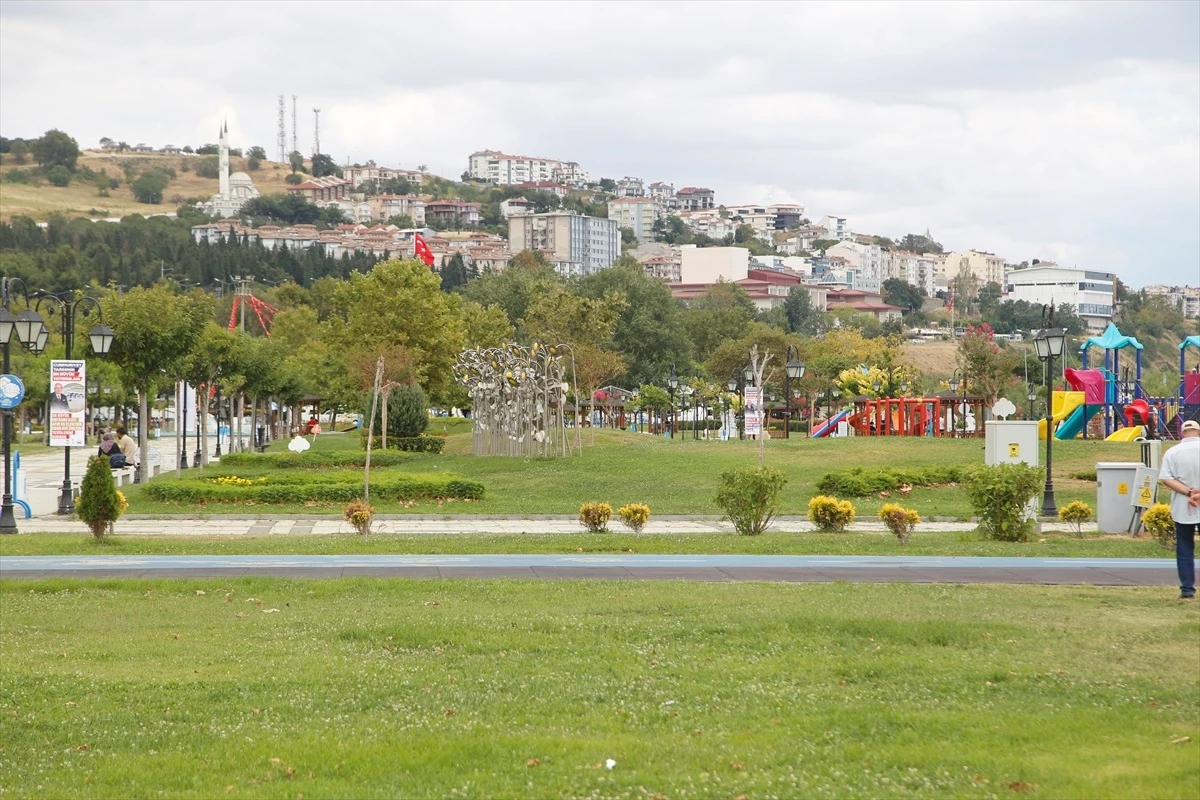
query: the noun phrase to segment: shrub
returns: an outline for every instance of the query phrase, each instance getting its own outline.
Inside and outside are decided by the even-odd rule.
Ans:
[[[1023,542],[1028,541],[1032,524],[1025,519],[1026,506],[1036,495],[1043,482],[1043,471],[1024,464],[1000,464],[988,467],[977,467],[971,471],[966,485],[969,499],[980,518],[980,528],[986,537],[994,540]]]
[[[290,173],[284,178],[286,184],[292,185],[296,185],[302,183],[304,179],[300,174],[294,173]]]
[[[1080,501],[1073,501],[1060,508],[1058,514],[1060,521],[1067,523],[1074,523],[1077,536],[1082,536],[1082,524],[1092,519],[1093,515],[1093,510],[1086,502]]]
[[[373,506],[361,499],[356,498],[345,507],[343,515],[347,522],[351,524],[359,535],[369,535],[375,512]]]
[[[429,404],[426,394],[420,386],[414,383],[399,386],[392,391],[388,398],[388,437],[413,439],[422,435],[426,429],[429,419]]]
[[[810,500],[808,506],[808,519],[815,524],[819,530],[826,532],[840,532],[853,522],[856,512],[852,503],[848,500],[840,500],[836,498],[823,495],[818,495]]]
[[[611,504],[590,502],[581,505],[579,512],[579,522],[591,532],[606,532],[607,524],[613,514]]]
[[[80,494],[76,507],[76,513],[87,525],[94,536],[100,539],[107,532],[111,532],[112,525],[128,505],[122,494],[117,491],[108,460],[97,455],[88,459],[87,470],[82,480]]]
[[[893,534],[899,539],[902,545],[906,544],[911,533],[920,521],[919,513],[912,509],[906,508],[894,503],[889,503],[882,506],[878,513],[879,517]]]
[[[64,187],[68,186],[71,180],[71,173],[67,168],[61,165],[55,165],[49,169],[46,173],[47,180],[53,185],[59,187]]]
[[[771,468],[762,467],[753,469],[728,471],[721,474],[714,501],[724,511],[725,515],[734,525],[736,531],[743,535],[758,535],[764,532],[777,513],[779,497],[787,480],[781,471]]]
[[[407,452],[417,452],[437,454],[442,452],[445,446],[445,440],[442,436],[422,435],[410,438],[389,436],[387,440],[387,450],[394,449]],[[376,435],[373,439],[372,451],[381,449],[382,438]],[[360,444],[362,449],[366,449],[367,438],[365,432],[361,437]],[[375,455],[373,451],[372,463],[375,464]]]
[[[914,486],[931,487],[957,484],[966,480],[967,474],[963,468],[950,466],[929,466],[909,469],[888,467],[866,471],[859,466],[849,470],[829,472],[817,481],[816,487],[822,494],[856,497],[866,497]]]
[[[1095,469],[1083,470],[1070,473],[1069,477],[1079,480],[1094,482],[1097,482],[1097,473]]]
[[[331,452],[280,453],[276,454],[234,453],[221,456],[220,463],[222,467],[236,467],[290,469],[319,469],[353,467],[362,468],[365,464],[365,453],[357,452],[335,451]],[[372,467],[394,466],[414,460],[415,456],[402,452],[393,452],[390,447],[388,451],[372,453]]]
[[[1157,503],[1143,513],[1142,524],[1151,535],[1154,540],[1166,549],[1173,549],[1175,545],[1175,525],[1170,513],[1170,505],[1163,503]]]
[[[631,503],[619,508],[617,512],[624,525],[639,535],[650,517],[650,509],[648,505],[639,503]]]
[[[362,474],[351,472],[337,473],[325,472],[320,474],[300,473],[283,473],[272,475],[268,481],[253,481],[251,485],[224,485],[202,478],[156,481],[147,485],[146,493],[151,499],[179,503],[223,503],[256,502],[276,504],[331,503],[348,503],[362,494]],[[409,473],[400,475],[384,475],[371,481],[370,492],[382,500],[400,502],[419,500],[480,500],[485,493],[483,484],[445,473]]]

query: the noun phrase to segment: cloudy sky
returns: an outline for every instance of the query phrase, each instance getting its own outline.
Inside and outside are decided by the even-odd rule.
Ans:
[[[57,126],[92,148],[101,136],[156,145],[213,142],[221,119],[228,119],[234,146],[262,145],[274,155],[278,94],[292,95],[299,95],[301,151],[312,150],[313,106],[321,107],[321,146],[340,162],[365,160],[459,176],[471,151],[486,148],[579,161],[594,177],[633,176],[716,189],[719,203],[790,200],[803,203],[813,218],[829,213],[848,217],[853,230],[892,236],[928,229],[949,248],[993,250],[1013,263],[1034,258],[1116,272],[1134,287],[1155,282],[1200,284],[1200,2],[765,3],[251,3],[23,3],[0,3],[0,133],[30,137]]]

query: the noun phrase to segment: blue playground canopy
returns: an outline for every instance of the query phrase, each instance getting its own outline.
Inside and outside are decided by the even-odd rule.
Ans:
[[[1179,349],[1182,351],[1189,347],[1193,347],[1200,348],[1200,335],[1193,335],[1185,338],[1183,342],[1179,345]]]
[[[1144,349],[1142,344],[1134,337],[1123,335],[1114,323],[1110,322],[1102,335],[1090,337],[1081,345],[1080,350],[1084,351],[1091,346],[1095,346],[1105,350],[1119,350],[1131,346],[1140,351]],[[1188,337],[1192,339],[1200,340],[1200,337]]]

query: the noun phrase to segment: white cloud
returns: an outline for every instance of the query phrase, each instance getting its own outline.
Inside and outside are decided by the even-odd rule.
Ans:
[[[154,143],[201,144],[227,119],[235,144],[274,147],[277,94],[299,95],[301,150],[312,147],[312,106],[322,107],[322,146],[337,159],[399,164],[457,177],[471,151],[485,147],[577,160],[595,176],[634,175],[714,188],[724,202],[798,201],[815,217],[828,212],[848,216],[854,229],[895,236],[929,227],[948,247],[989,249],[1015,261],[1045,257],[1120,273],[1132,283],[1200,281],[1200,3],[778,3],[722,5],[674,3],[239,3],[235,8],[202,3],[19,3],[0,5],[0,123],[6,136],[30,136],[58,126],[90,146],[101,136]]]

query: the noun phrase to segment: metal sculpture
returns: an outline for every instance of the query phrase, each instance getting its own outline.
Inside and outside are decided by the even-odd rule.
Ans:
[[[493,348],[464,350],[459,356],[454,371],[456,380],[466,387],[472,403],[473,433],[473,451],[475,455],[531,456],[550,457],[571,455],[572,449],[566,430],[566,401],[570,385],[566,381],[562,354],[567,348],[561,345],[549,346],[536,343],[529,347],[514,344]]]

